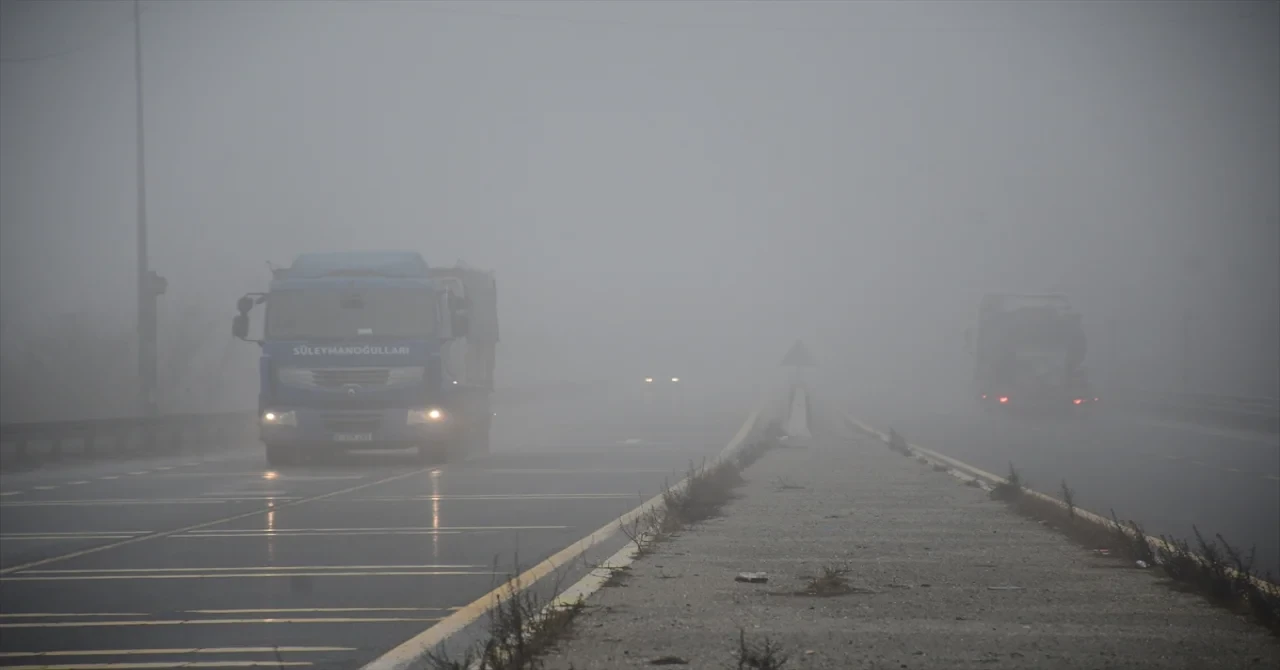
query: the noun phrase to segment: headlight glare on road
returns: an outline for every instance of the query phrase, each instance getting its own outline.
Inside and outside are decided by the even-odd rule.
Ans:
[[[293,410],[288,411],[268,410],[262,413],[261,419],[262,425],[283,426],[297,426],[296,414]]]
[[[442,423],[446,418],[446,414],[442,409],[435,407],[426,407],[428,408],[409,410],[407,418],[408,425],[435,424]]]

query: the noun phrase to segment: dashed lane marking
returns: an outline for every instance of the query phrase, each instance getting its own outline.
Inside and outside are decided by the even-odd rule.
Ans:
[[[0,492],[0,497],[4,497],[18,495],[24,492],[22,491],[9,491],[7,492]]]
[[[31,490],[37,490],[42,491],[53,490],[59,487],[50,485],[43,485],[41,486],[33,486]]]
[[[8,574],[138,543],[190,532],[241,519],[262,515],[276,510],[324,500],[426,473],[433,468],[421,468],[339,490],[302,499],[281,502],[277,504],[209,521],[170,530],[114,542],[90,548],[63,554],[0,569],[0,575]]]
[[[86,480],[79,480],[77,481],[68,482],[67,485],[72,486],[89,484],[90,482]]]

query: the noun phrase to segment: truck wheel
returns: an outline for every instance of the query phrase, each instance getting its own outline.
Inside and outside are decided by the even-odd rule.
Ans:
[[[294,464],[297,460],[297,452],[293,445],[266,445],[266,459],[269,465],[274,466],[285,466]]]

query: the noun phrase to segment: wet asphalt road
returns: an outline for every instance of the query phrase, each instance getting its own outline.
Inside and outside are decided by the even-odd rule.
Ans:
[[[583,413],[580,404],[541,403],[497,417],[492,455],[481,459],[423,468],[398,455],[358,455],[330,463],[269,470],[256,446],[193,457],[76,465],[0,476],[0,666],[151,668],[191,662],[203,667],[355,668],[492,590],[518,562],[522,568],[542,560],[659,492],[694,460],[715,454],[733,437],[750,408],[713,414],[618,404]]]
[[[1280,578],[1280,436],[1156,420],[1104,409],[1078,419],[1029,419],[982,411],[930,412],[871,406],[850,413],[883,431],[892,426],[910,441],[997,474],[1006,474],[1011,462],[1034,489],[1059,497],[1063,479],[1074,491],[1079,506],[1107,516],[1112,508],[1120,518],[1137,520],[1151,534],[1193,538],[1193,524],[1209,539],[1219,532],[1233,545],[1246,550],[1256,545],[1256,568]]]

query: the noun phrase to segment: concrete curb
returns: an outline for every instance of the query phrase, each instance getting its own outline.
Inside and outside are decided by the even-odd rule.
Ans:
[[[583,555],[590,549],[615,537],[625,525],[642,517],[663,503],[664,494],[660,493],[644,503],[499,586],[364,666],[360,670],[406,670],[415,667],[451,638],[473,624],[511,594],[533,588],[540,580]],[[610,557],[602,567],[597,567],[550,602],[542,611],[543,618],[558,609],[571,606],[600,589],[616,569],[630,564],[634,559],[635,546],[631,543]],[[714,459],[702,465],[697,471],[704,471],[737,456],[745,446],[749,437],[760,427],[765,412],[761,407],[751,412],[735,436]],[[687,477],[670,488],[677,493],[689,485]]]
[[[964,482],[976,482],[977,486],[989,492],[997,486],[1008,483],[1007,479],[929,449],[907,442],[903,443],[912,456],[925,459],[931,465],[946,467],[948,474]],[[1117,524],[1112,520],[1090,511],[1076,506],[1073,511],[1077,517],[1107,532],[1120,531],[1134,539],[1144,539],[1153,550],[1170,552],[1174,549],[1162,539],[1148,535],[1138,538],[1133,529]],[[854,430],[878,439],[886,444],[890,444],[890,436],[848,414],[844,414],[845,421]],[[1059,507],[1065,512],[1069,508],[1063,501],[1040,492],[1024,488],[1024,494]],[[1255,576],[1251,580],[1260,589],[1280,596],[1280,585],[1269,582]],[[1193,555],[1198,560],[1202,560],[1199,556]]]

